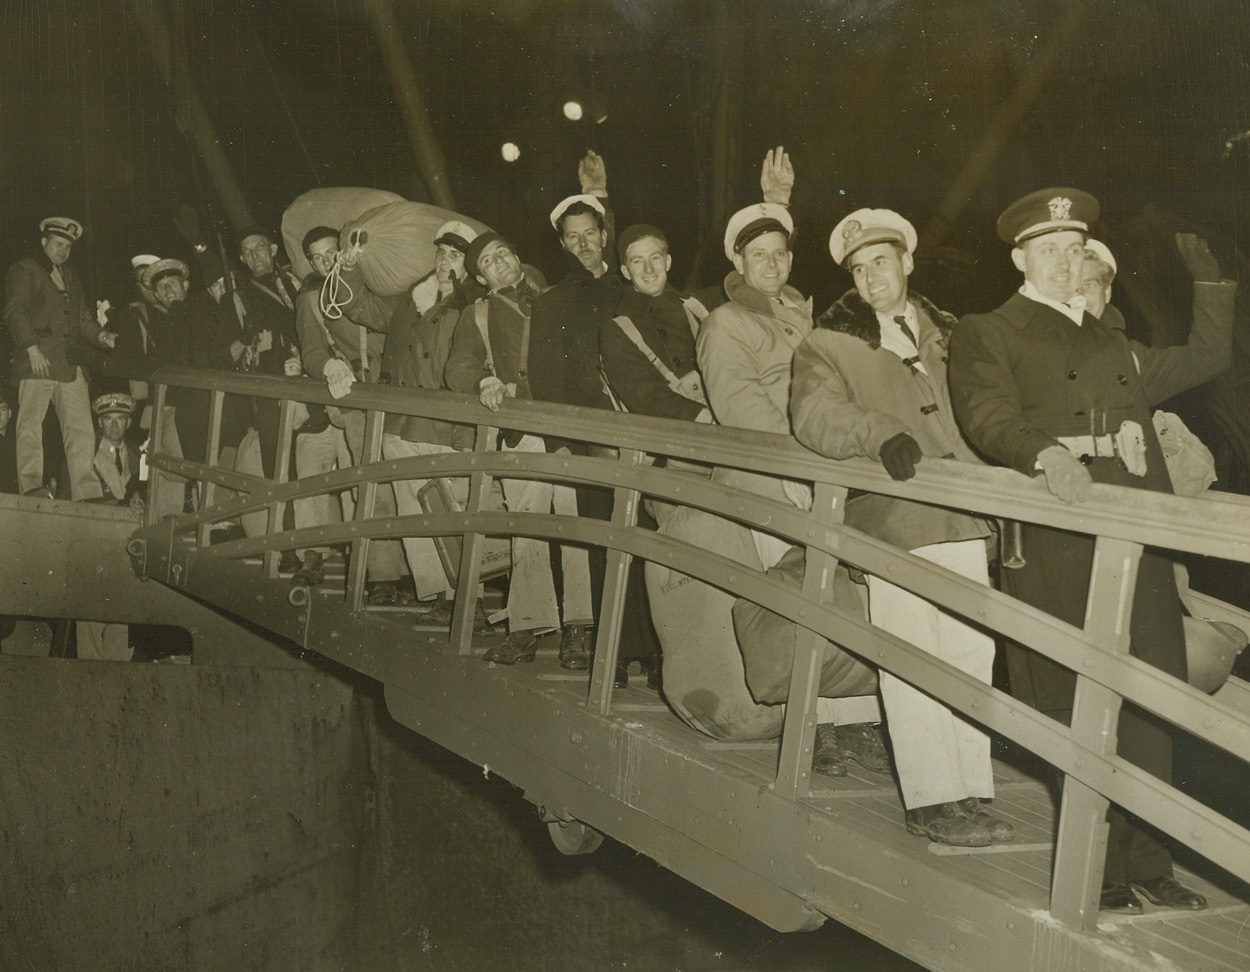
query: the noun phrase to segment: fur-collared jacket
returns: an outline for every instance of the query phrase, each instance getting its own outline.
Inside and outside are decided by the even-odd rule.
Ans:
[[[812,332],[795,353],[789,408],[796,437],[814,451],[834,459],[864,457],[879,461],[881,445],[903,432],[917,441],[924,456],[980,462],[956,426],[946,379],[947,343],[957,320],[917,294],[908,295],[919,324],[917,364],[912,366],[881,344],[881,329],[875,311],[852,289],[819,318]],[[934,543],[989,536],[987,522],[962,512],[868,493],[848,504],[847,523],[907,550]]]
[[[811,330],[812,303],[788,284],[783,290],[784,305],[748,285],[742,275],[732,270],[725,279],[724,287],[728,300],[712,311],[703,323],[696,343],[698,360],[712,414],[721,425],[789,435],[791,431],[787,411],[793,353]],[[742,471],[728,471],[719,475],[720,480],[787,503],[779,479]]]

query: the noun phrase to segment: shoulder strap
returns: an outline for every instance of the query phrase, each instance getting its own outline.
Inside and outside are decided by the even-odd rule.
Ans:
[[[709,312],[705,305],[695,297],[691,296],[682,299],[682,303],[685,310],[692,334],[697,341],[700,324],[708,317]]]
[[[619,316],[613,319],[627,337],[650,362],[662,376],[670,387],[675,390],[679,383],[678,377],[662,362],[645,341],[632,320],[626,316]]]
[[[493,354],[488,331],[488,311],[487,298],[481,298],[474,303],[475,322],[482,338],[486,353],[485,365],[493,377],[497,375],[493,359]]]

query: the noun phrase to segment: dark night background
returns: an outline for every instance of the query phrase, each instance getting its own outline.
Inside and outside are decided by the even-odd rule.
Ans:
[[[798,174],[792,208],[799,226],[793,282],[822,310],[851,283],[828,257],[827,236],[840,217],[860,206],[896,208],[922,232],[912,287],[955,313],[992,308],[1019,284],[1006,248],[994,238],[994,218],[1014,198],[1045,185],[1072,185],[1094,193],[1104,208],[1094,234],[1110,245],[1121,265],[1113,297],[1137,337],[1161,345],[1185,340],[1189,284],[1170,237],[1180,230],[1207,237],[1228,276],[1250,282],[1250,139],[1235,140],[1250,129],[1250,5],[1243,0],[823,0],[393,0],[402,40],[421,84],[458,208],[515,238],[525,258],[558,280],[563,262],[546,215],[559,198],[577,190],[576,161],[591,145],[605,157],[619,228],[636,221],[656,222],[671,236],[677,284],[714,284],[728,270],[720,245],[724,214],[757,199],[759,166],[767,148],[785,144]],[[287,203],[312,186],[371,186],[429,200],[362,0],[0,0],[0,258],[6,264],[37,241],[40,217],[74,215],[87,229],[73,256],[94,297],[129,300],[129,256],[141,252],[190,258],[173,216],[188,203],[213,223],[226,217],[178,124],[186,114],[158,69],[139,21],[156,8],[169,24],[176,65],[193,83],[254,214],[276,230]],[[1173,405],[1215,451],[1223,489],[1250,493],[1249,334],[1242,305],[1231,373]],[[979,157],[990,132],[1000,135],[950,223],[937,216],[943,199]],[[1246,576],[1211,564],[1200,587],[1250,607]],[[565,121],[559,107],[568,97],[599,101],[607,120]],[[521,146],[521,160],[509,166],[498,151],[507,139]],[[732,178],[719,188],[712,174],[718,152]],[[713,104],[723,90],[731,110],[718,119]]]
[[[1015,196],[1044,184],[1073,184],[1095,193],[1105,206],[1099,236],[1127,240],[1126,226],[1153,206],[1229,245],[1246,237],[1250,142],[1237,143],[1224,159],[1224,140],[1250,127],[1250,8],[1240,0],[1057,3],[1032,0],[780,0],[771,4],[615,0],[395,1],[402,37],[420,79],[459,208],[515,236],[530,260],[558,272],[560,259],[545,214],[559,197],[576,189],[575,160],[591,144],[605,156],[621,225],[643,219],[663,225],[674,241],[676,278],[685,281],[703,241],[702,283],[721,277],[720,226],[699,225],[708,197],[709,146],[723,139],[735,177],[726,202],[733,209],[756,198],[759,162],[768,146],[786,144],[799,175],[793,206],[801,227],[794,281],[823,307],[847,284],[827,257],[827,232],[845,212],[863,205],[895,207],[923,231],[1011,93],[1054,54],[967,205],[949,229],[941,261],[922,260],[917,284],[958,311],[995,305],[1013,282],[1006,253],[993,239],[993,218]],[[4,0],[0,139],[5,256],[33,242],[37,218],[50,213],[76,215],[89,227],[76,258],[102,295],[123,286],[127,258],[135,252],[186,255],[171,215],[184,202],[221,212],[211,194],[198,195],[190,147],[177,128],[177,100],[158,72],[137,18],[145,5],[166,15],[178,65],[185,65],[256,215],[275,227],[287,202],[313,185],[371,185],[427,199],[361,0],[249,3],[236,0]],[[601,94],[608,120],[569,123],[558,112],[566,97]],[[714,130],[707,103],[722,84],[733,106],[726,130]],[[523,148],[518,164],[503,163],[498,148],[509,137]],[[1120,245],[1121,265],[1135,261]]]
[[[654,221],[670,234],[678,285],[715,284],[728,269],[719,242],[728,213],[757,198],[759,165],[769,146],[785,144],[798,172],[792,207],[799,224],[792,281],[822,310],[850,284],[827,255],[828,232],[845,213],[862,206],[894,208],[912,220],[922,235],[912,287],[956,314],[997,306],[1019,280],[994,232],[994,217],[1013,199],[1043,185],[1073,185],[1095,193],[1104,210],[1095,230],[1121,264],[1113,297],[1133,335],[1160,346],[1185,340],[1190,286],[1171,239],[1178,230],[1206,236],[1230,278],[1250,279],[1244,251],[1250,228],[1250,108],[1250,6],[1242,0],[1066,0],[777,0],[771,3],[639,0],[392,0],[398,34],[419,81],[458,209],[500,229],[554,280],[563,262],[546,213],[577,187],[576,162],[591,145],[605,157],[619,225]],[[128,259],[137,252],[190,257],[173,217],[186,204],[224,226],[224,212],[180,127],[187,113],[159,70],[142,25],[156,14],[168,25],[174,75],[192,83],[253,213],[275,230],[289,201],[315,185],[388,188],[414,200],[429,200],[363,0],[0,0],[6,29],[0,45],[0,253],[5,262],[37,242],[37,221],[48,214],[78,216],[88,229],[74,256],[95,297],[129,300]],[[1242,307],[1231,372],[1173,405],[1215,452],[1222,489],[1250,493],[1249,332]],[[559,106],[571,96],[602,107],[577,124],[564,120]],[[521,146],[521,159],[509,166],[498,151],[507,139]],[[965,191],[940,215],[944,197],[962,183]],[[1247,600],[1241,580],[1221,593]]]

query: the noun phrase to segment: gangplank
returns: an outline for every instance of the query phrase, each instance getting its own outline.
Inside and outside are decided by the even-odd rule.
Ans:
[[[493,415],[467,397],[358,386],[342,404],[368,411],[365,465],[292,482],[260,480],[206,463],[157,454],[152,465],[201,482],[205,501],[199,512],[143,524],[127,547],[137,572],[384,683],[388,707],[396,720],[523,789],[564,853],[590,852],[608,834],[780,930],[812,929],[831,916],[934,970],[1245,970],[1250,960],[1250,832],[1115,756],[1113,727],[1121,699],[1131,699],[1185,731],[1244,759],[1250,754],[1250,687],[1234,677],[1212,697],[1170,679],[1126,655],[1124,623],[1142,544],[1250,562],[1250,502],[1227,494],[1197,501],[1097,486],[1091,503],[1065,508],[1012,472],[927,460],[915,480],[895,484],[870,463],[825,461],[780,437],[517,402]],[[903,677],[993,731],[996,739],[996,808],[1017,830],[1016,842],[980,851],[956,851],[908,836],[894,782],[860,771],[836,780],[810,773],[820,652],[826,638]],[[702,736],[676,718],[657,694],[641,686],[612,688],[626,571],[632,556],[658,562],[783,614],[802,626],[781,739],[722,742]],[[522,534],[607,548],[608,568],[592,673],[563,672],[551,643],[533,665],[498,669],[479,658],[493,636],[473,636],[471,610],[459,602],[450,630],[426,627],[416,612],[364,607],[366,545],[380,537],[462,535],[461,590],[476,588],[485,536]],[[840,525],[847,489],[869,490],[1095,534],[1098,543],[1086,626],[1077,629]],[[1079,689],[1074,725],[1065,727],[831,605],[824,582],[838,560],[877,574],[1077,671]],[[1197,871],[1183,877],[1210,898],[1210,910],[1190,914],[1153,908],[1134,918],[1097,913],[1108,799],[1125,806],[1194,851]],[[640,497],[699,507],[804,545],[808,567],[802,592],[696,546],[636,527]],[[500,476],[600,484],[615,493],[611,522],[491,511],[482,502],[491,478]],[[169,370],[157,374],[157,405],[170,385],[211,389],[215,429],[225,394],[263,395],[283,401],[279,449],[290,449],[293,401],[332,403],[322,385],[300,380]],[[392,461],[380,460],[381,425],[387,411],[423,415],[477,426],[475,451]],[[655,454],[813,482],[816,499],[810,514],[643,460]],[[445,476],[470,479],[466,512],[371,519],[376,483]],[[326,544],[350,548],[347,571],[310,593],[277,572],[280,550]],[[494,449],[498,425],[538,433],[556,427],[562,436],[613,448],[619,459],[506,453]],[[281,508],[296,498],[357,489],[356,517],[342,524],[282,532]],[[264,535],[210,546],[210,525],[256,510],[268,510],[270,530]],[[1209,616],[1250,627],[1250,615],[1208,600]]]

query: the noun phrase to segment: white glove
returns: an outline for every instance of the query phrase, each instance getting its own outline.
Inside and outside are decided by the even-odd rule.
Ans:
[[[350,366],[345,362],[337,358],[330,358],[323,367],[323,374],[327,381],[328,388],[333,398],[340,399],[348,394],[356,378]]]
[[[1091,496],[1092,479],[1086,466],[1061,445],[1055,445],[1042,450],[1036,460],[1045,475],[1047,488],[1052,495],[1067,503],[1085,501]]]
[[[788,500],[799,509],[806,511],[811,511],[813,500],[813,493],[811,487],[804,483],[788,480],[782,480],[782,490]]]
[[[482,404],[492,411],[497,411],[507,395],[507,386],[497,377],[491,376],[483,379],[480,384],[479,398]]]

